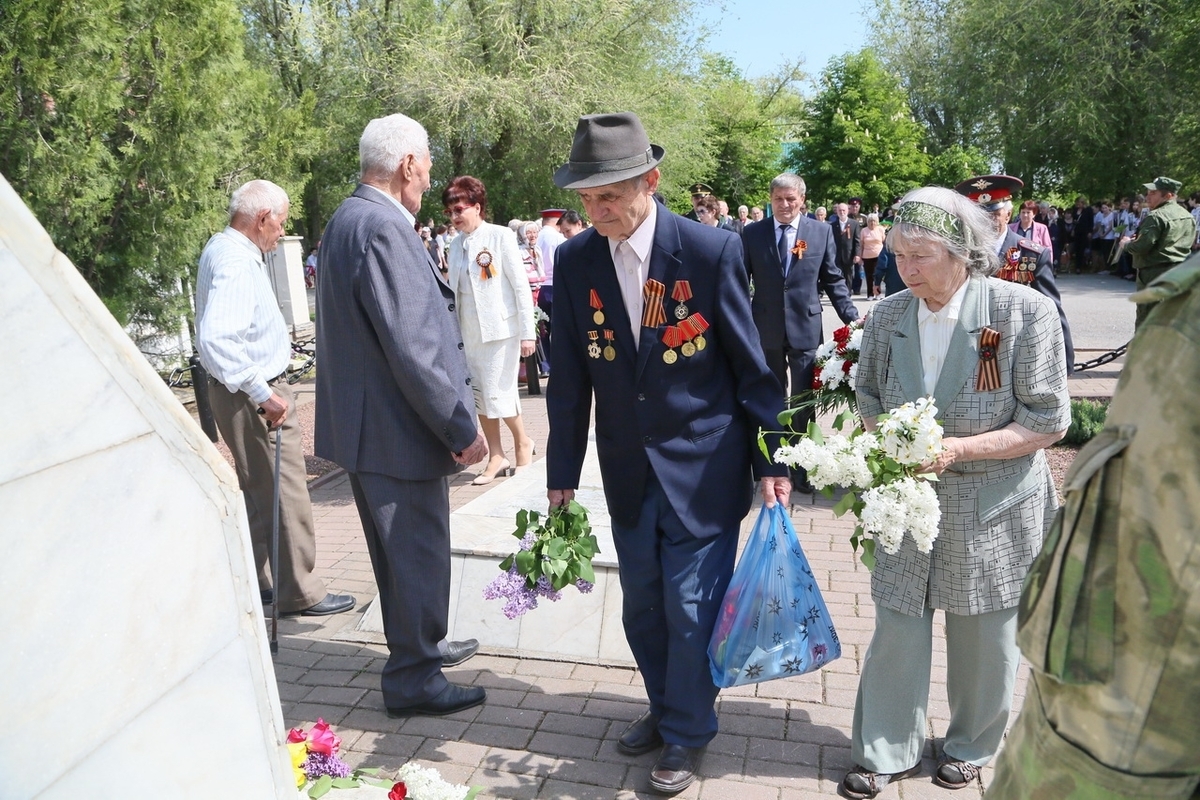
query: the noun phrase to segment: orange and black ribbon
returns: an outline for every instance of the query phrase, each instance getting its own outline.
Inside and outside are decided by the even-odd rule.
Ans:
[[[653,279],[648,279],[644,285],[643,293],[644,303],[642,326],[655,328],[667,322],[663,304],[663,298],[665,294],[665,284]]]
[[[998,365],[997,350],[1001,337],[998,331],[985,327],[980,333],[980,341],[979,352],[980,366],[976,386],[976,391],[995,391],[1000,389],[1001,383]]]
[[[494,259],[492,255],[488,250],[484,249],[475,258],[476,264],[481,268],[481,280],[487,280],[495,276],[495,268],[493,264]]]

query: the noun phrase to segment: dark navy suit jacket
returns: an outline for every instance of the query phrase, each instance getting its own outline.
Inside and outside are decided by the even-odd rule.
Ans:
[[[560,245],[555,280],[555,317],[551,351],[554,368],[546,393],[550,427],[547,462],[549,489],[576,489],[586,448],[594,394],[596,443],[609,512],[614,521],[632,528],[640,516],[649,469],[653,470],[676,514],[695,537],[709,537],[734,530],[750,509],[754,476],[787,476],[787,468],[768,463],[756,446],[759,429],[778,430],[777,415],[783,408],[783,390],[765,363],[751,313],[741,247],[737,235],[678,217],[659,204],[647,276],[665,284],[666,326],[642,327],[636,350],[607,240],[592,228]],[[664,330],[678,323],[672,293],[679,280],[689,281],[694,296],[685,302],[690,313],[699,313],[712,326],[703,333],[707,346],[690,357],[678,356],[674,364],[665,363]],[[590,332],[596,332],[600,347],[606,346],[604,330],[612,331],[616,357],[613,361],[589,355]],[[604,323],[597,325],[589,299],[593,289],[603,305]]]
[[[769,218],[747,226],[742,235],[746,266],[754,285],[753,318],[764,348],[780,351],[786,342],[794,350],[814,350],[822,343],[822,321],[821,290],[826,293],[839,317],[847,323],[859,317],[843,275],[836,264],[834,230],[831,225],[801,216],[793,222],[797,227],[796,242],[805,241],[807,246],[802,258],[794,259],[785,279],[778,253],[774,222]]]

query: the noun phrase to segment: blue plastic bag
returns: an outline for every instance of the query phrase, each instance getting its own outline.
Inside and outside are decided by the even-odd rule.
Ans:
[[[841,646],[827,608],[786,511],[780,503],[770,509],[763,507],[732,577],[708,649],[711,670],[715,685],[724,688],[809,673],[841,656]]]

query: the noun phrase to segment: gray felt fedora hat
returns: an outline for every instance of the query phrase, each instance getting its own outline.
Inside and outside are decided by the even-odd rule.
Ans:
[[[553,182],[561,189],[582,189],[612,184],[644,174],[654,168],[664,157],[663,147],[652,145],[638,117],[632,111],[617,113],[586,115],[579,118],[570,154],[570,160],[556,171]]]

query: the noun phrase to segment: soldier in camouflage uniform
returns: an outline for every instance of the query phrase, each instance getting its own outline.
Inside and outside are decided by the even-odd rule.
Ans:
[[[1147,204],[1152,209],[1140,225],[1135,237],[1123,237],[1119,242],[1131,256],[1136,274],[1136,286],[1139,291],[1144,289],[1157,278],[1188,257],[1196,237],[1196,221],[1187,210],[1175,201],[1182,183],[1171,178],[1159,177],[1152,183],[1143,184],[1147,194]],[[1140,327],[1153,307],[1153,303],[1140,303],[1136,311],[1135,330]]]
[[[1020,605],[1018,641],[1033,670],[1024,706],[1000,756],[986,800],[1101,800],[1192,797],[1200,782],[1200,524],[1200,419],[1195,398],[1200,382],[1200,252],[1132,296],[1139,305],[1157,305],[1136,334],[1108,414],[1105,429],[1080,452],[1065,479],[1066,500],[1027,579]]]

